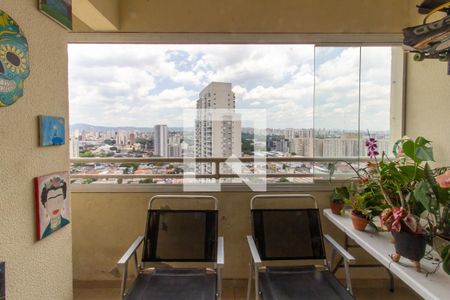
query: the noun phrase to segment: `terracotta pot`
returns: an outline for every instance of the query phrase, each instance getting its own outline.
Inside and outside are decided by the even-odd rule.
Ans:
[[[351,215],[351,217],[353,226],[356,230],[363,231],[364,231],[369,221],[368,219],[354,214],[353,212]]]
[[[340,213],[344,206],[344,203],[340,202],[330,202],[330,207],[333,214],[340,215]]]

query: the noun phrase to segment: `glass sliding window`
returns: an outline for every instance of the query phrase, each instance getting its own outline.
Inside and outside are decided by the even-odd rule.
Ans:
[[[391,97],[391,77],[392,47],[361,47],[361,90],[360,113],[360,130],[361,134],[360,149],[361,158],[367,155],[365,146],[365,142],[370,136],[377,139],[380,153],[383,151],[390,156],[392,147],[390,140],[390,131],[391,125],[390,119]]]
[[[398,129],[392,127],[391,118],[400,113],[394,109],[396,101],[401,101],[401,99],[394,99],[392,95],[402,93],[392,93],[393,83],[392,74],[394,74],[392,66],[393,58],[399,58],[393,55],[395,49],[391,47],[316,47],[315,52],[314,133],[314,155],[318,158],[314,169],[316,178],[327,177],[327,162],[320,161],[320,158],[335,158],[353,162],[355,167],[367,160],[367,154],[365,142],[370,136],[378,139],[379,153],[391,154],[392,138],[398,138]],[[353,170],[345,163],[338,163],[336,177],[353,175]],[[390,132],[396,132],[395,137]],[[398,84],[393,88],[399,88]]]
[[[360,63],[360,47],[316,47],[315,54],[314,132],[314,154],[316,158],[326,157],[351,159],[359,157],[359,139]],[[327,162],[315,162],[314,174],[316,178],[328,178]],[[337,165],[336,175],[352,176],[352,168],[343,163]]]
[[[397,128],[401,122],[401,80],[392,76],[402,77],[403,70],[397,70],[399,62],[394,63],[395,53],[403,53],[391,47],[320,47],[298,44],[218,44],[214,45],[196,44],[185,45],[169,44],[70,44],[68,48],[69,60],[70,152],[72,160],[71,171],[73,183],[83,184],[182,184],[258,183],[263,176],[265,184],[313,183],[315,176],[328,178],[327,163],[340,158],[353,161],[356,165],[366,156],[364,142],[369,135],[377,138],[382,150],[388,152],[394,139],[402,132]],[[352,168],[342,163],[336,172],[337,176],[352,176]],[[229,163],[228,158],[239,158],[238,167]]]
[[[314,45],[289,44],[281,45],[194,45],[70,44],[69,49],[69,68],[71,139],[71,157],[79,160],[72,164],[72,173],[77,183],[101,184],[108,183],[137,184],[141,183],[180,184],[185,182],[182,176],[184,172],[213,177],[200,179],[199,183],[212,182],[232,183],[243,182],[240,178],[223,176],[219,179],[213,175],[220,170],[220,174],[229,175],[234,172],[222,162],[218,165],[212,158],[245,157],[266,157],[271,158],[312,157],[314,64]],[[267,183],[312,182],[312,178],[295,177],[290,174],[301,174],[309,177],[313,162],[291,161],[269,161],[265,173],[274,175],[267,179]],[[172,160],[184,157],[211,158],[211,162],[205,161],[194,167]],[[252,172],[258,164],[250,160],[242,166],[242,172]],[[255,128],[255,123],[264,118],[265,128]],[[96,163],[83,161],[83,158],[103,158]],[[186,121],[183,116],[190,110],[194,111],[191,118]],[[231,121],[231,115],[225,110],[232,110],[239,119]],[[228,120],[215,120],[215,115],[227,116]],[[115,158],[128,160],[120,163],[112,162]],[[147,159],[146,163],[140,163],[138,159]],[[159,162],[150,160],[160,158]]]

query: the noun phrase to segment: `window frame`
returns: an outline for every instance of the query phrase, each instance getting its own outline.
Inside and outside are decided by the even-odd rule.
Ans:
[[[347,47],[388,46],[392,47],[401,46],[403,37],[401,33],[381,34],[314,34],[292,33],[75,33],[68,33],[67,44],[207,44],[313,44],[317,47]],[[397,131],[392,134],[400,138],[405,132],[406,90],[406,65],[407,57],[402,49],[392,52],[396,57],[391,63],[396,66],[391,68],[391,100],[395,98],[401,100],[392,102],[396,105],[391,105],[390,118],[395,126],[390,126]],[[71,184],[71,193],[134,193],[183,192],[183,184],[169,184],[165,185],[155,184]],[[336,180],[330,181],[322,179],[314,179],[314,183],[275,183],[267,184],[267,192],[327,192],[332,191],[334,187],[342,185],[347,180]],[[223,183],[220,192],[251,192],[250,188],[244,183]]]

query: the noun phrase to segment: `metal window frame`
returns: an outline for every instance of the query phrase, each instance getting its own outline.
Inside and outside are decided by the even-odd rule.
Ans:
[[[401,46],[403,37],[401,33],[350,33],[289,33],[77,33],[73,32],[68,34],[68,44],[84,44],[88,43],[111,44],[235,44],[313,44],[317,47],[323,47],[380,46]],[[130,193],[183,192],[182,185],[152,186],[132,185],[116,185],[112,184],[108,186],[71,184],[71,192],[78,193],[92,193],[123,192]],[[331,191],[334,187],[339,185],[339,181],[335,181],[331,186],[326,180],[314,180],[313,184],[268,184],[268,192],[283,191],[312,191]],[[407,63],[405,54],[403,57],[403,65],[401,100],[400,125],[400,131],[403,136],[405,132],[406,90],[406,69]],[[241,184],[222,184],[224,192],[241,192],[252,191],[243,183]]]

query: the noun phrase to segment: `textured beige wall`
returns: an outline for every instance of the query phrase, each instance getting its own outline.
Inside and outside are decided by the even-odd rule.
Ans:
[[[397,33],[409,23],[410,8],[416,1],[408,0],[397,1],[387,0],[350,0],[346,1],[324,0],[229,0],[225,1],[215,0],[197,0],[193,1],[179,0],[120,0],[120,11],[121,31],[126,32],[287,32],[310,33]]]
[[[68,169],[68,145],[56,147],[44,148],[38,146],[37,115],[42,114],[56,115],[68,117],[67,64],[66,34],[63,28],[38,11],[36,0],[1,0],[0,8],[12,16],[19,24],[27,37],[30,51],[31,71],[29,78],[25,82],[24,96],[12,106],[0,109],[0,261],[6,261],[7,266],[6,281],[7,298],[13,300],[59,300],[72,299],[72,245],[71,224],[58,232],[42,241],[36,243],[35,207],[33,179],[36,176]]]
[[[116,267],[116,263],[137,236],[144,233],[148,201],[153,194],[147,193],[72,193],[73,241],[74,281],[92,281],[119,280],[119,273]],[[250,226],[249,201],[253,194],[240,192],[213,193],[219,200],[219,234],[225,237],[225,262],[224,277],[230,279],[242,279],[247,277],[248,267],[250,256],[245,236],[250,233]],[[385,278],[386,272],[381,269],[371,269],[369,273],[364,269],[352,269],[352,278]],[[342,243],[344,235],[323,217],[322,220],[324,233],[329,233]],[[314,193],[321,209],[328,206],[328,192],[318,192]],[[368,262],[373,262],[363,250],[355,249],[351,251],[356,255],[359,263]],[[131,264],[130,273],[134,274]]]
[[[119,10],[119,8],[120,0],[90,0],[91,3],[113,24],[118,28],[120,27]]]
[[[421,135],[432,141],[434,150],[436,164],[440,166],[450,166],[450,75],[447,75],[447,71],[448,63],[440,62],[434,59],[430,59],[419,62],[413,61],[412,54],[409,54],[407,72],[407,88],[406,111],[406,132],[408,136],[415,137]]]

